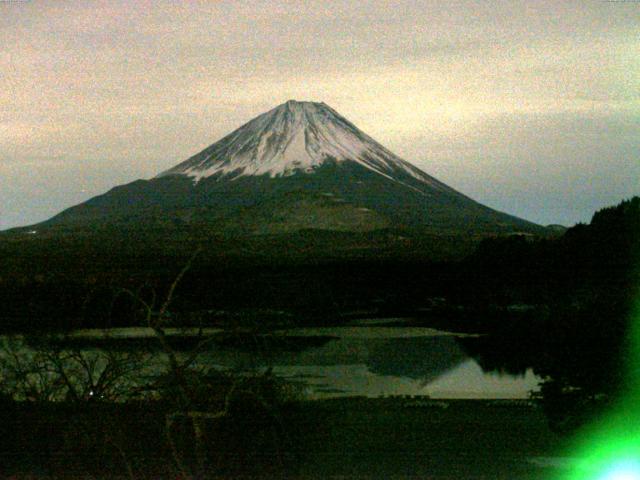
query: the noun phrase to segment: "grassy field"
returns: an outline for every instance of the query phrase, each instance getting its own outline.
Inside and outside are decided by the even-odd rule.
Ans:
[[[389,479],[488,480],[553,480],[558,472],[537,466],[528,460],[556,456],[562,451],[563,440],[550,431],[541,412],[525,402],[466,400],[442,401],[413,398],[353,398],[299,402],[284,406],[275,417],[280,425],[274,428],[273,419],[256,409],[239,412],[232,418],[205,429],[206,468],[193,478]],[[121,410],[115,405],[105,405],[98,415],[74,412],[72,408],[57,407],[45,413],[35,406],[4,420],[6,442],[11,441],[17,456],[11,459],[6,450],[0,461],[13,463],[9,478],[153,478],[182,478],[176,468],[164,439],[161,411],[140,406],[136,409]],[[182,458],[188,460],[194,451],[188,435],[177,445],[180,451],[191,452]],[[37,427],[29,436],[20,427],[20,414]],[[124,471],[125,459],[131,467],[132,477]],[[104,435],[109,441],[91,442]]]
[[[554,478],[554,471],[533,465],[528,459],[556,456],[562,449],[563,440],[549,430],[543,415],[537,408],[512,402],[470,401],[422,402],[409,399],[353,399],[311,401],[299,411],[297,435],[292,443],[300,460],[299,476],[306,478],[365,478],[478,479],[494,480],[545,479]]]

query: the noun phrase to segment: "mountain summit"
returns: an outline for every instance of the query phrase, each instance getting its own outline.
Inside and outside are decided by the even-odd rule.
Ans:
[[[326,162],[353,162],[394,181],[394,174],[400,171],[436,189],[449,189],[446,186],[395,155],[363,132],[333,109],[324,103],[289,101],[257,117],[198,154],[160,175],[182,174],[199,179],[212,176],[231,179],[247,175],[267,175],[271,177],[289,176],[298,173],[311,173]]]
[[[306,229],[352,231],[368,231],[386,229],[417,229],[439,234],[493,233],[523,231],[539,231],[542,227],[484,206],[451,188],[389,151],[326,104],[291,100],[250,121],[201,152],[150,180],[140,180],[119,187],[63,212],[43,224],[48,225],[124,225],[131,228],[178,226],[202,226],[217,232],[245,235],[285,233]]]

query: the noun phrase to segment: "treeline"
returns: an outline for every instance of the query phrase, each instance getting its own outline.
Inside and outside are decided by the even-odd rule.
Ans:
[[[505,237],[485,240],[467,262],[469,271],[483,287],[481,296],[490,296],[489,291],[508,296],[512,290],[514,299],[543,298],[565,298],[569,295],[578,295],[595,290],[599,293],[606,292],[625,291],[639,279],[637,265],[640,252],[640,197],[635,197],[616,206],[603,209],[595,213],[590,224],[579,224],[567,230],[564,235],[556,239],[533,239],[522,236]]]
[[[224,312],[251,317],[277,311],[299,323],[339,323],[344,316],[356,311],[375,312],[380,315],[406,312],[421,305],[428,296],[444,296],[452,285],[457,285],[455,262],[433,259],[471,251],[472,241],[459,238],[403,238],[392,232],[375,232],[367,234],[304,231],[292,236],[240,239],[218,238],[210,231],[191,236],[183,232],[120,232],[100,231],[84,233],[45,233],[24,238],[0,241],[0,329],[4,332],[137,325],[139,320],[129,292],[147,299],[162,298],[180,271],[195,253],[189,270],[179,283],[171,309],[174,323],[195,325],[219,321]]]

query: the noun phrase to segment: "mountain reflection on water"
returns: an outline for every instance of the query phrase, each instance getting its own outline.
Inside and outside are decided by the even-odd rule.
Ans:
[[[377,328],[347,329],[338,327],[288,332],[286,336],[264,343],[260,349],[254,341],[247,349],[237,342],[226,342],[208,353],[211,362],[230,368],[246,368],[272,366],[275,373],[304,385],[306,394],[313,398],[322,398],[347,395],[379,396],[384,395],[427,395],[433,398],[527,398],[530,391],[535,390],[539,380],[529,369],[519,375],[501,374],[484,372],[475,360],[469,356],[456,336],[427,329]]]

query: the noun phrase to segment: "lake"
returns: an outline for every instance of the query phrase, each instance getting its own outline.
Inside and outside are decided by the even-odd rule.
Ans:
[[[427,328],[404,326],[400,323],[393,325],[361,322],[355,325],[325,328],[299,328],[277,331],[261,336],[233,333],[219,329],[206,329],[203,334],[216,337],[198,357],[198,365],[241,371],[263,371],[270,367],[273,373],[297,384],[305,398],[314,399],[350,396],[380,397],[393,396],[426,396],[436,399],[527,399],[531,391],[536,389],[540,380],[530,369],[518,375],[485,372],[465,351],[464,340],[474,336],[459,335]],[[86,352],[119,350],[151,352],[144,373],[157,372],[165,360],[151,329],[138,328],[105,331],[93,330],[77,331],[64,339]],[[168,330],[181,357],[185,357],[193,344],[196,330]]]
[[[531,391],[536,389],[540,379],[529,369],[521,375],[514,375],[484,372],[477,362],[466,353],[460,341],[461,336],[426,328],[404,327],[349,326],[328,328],[294,329],[277,334],[287,342],[279,348],[265,348],[260,355],[253,350],[224,347],[212,353],[217,364],[231,368],[258,368],[271,365],[275,374],[303,383],[306,395],[311,398],[324,398],[344,396],[428,396],[433,398],[469,399],[473,398],[526,399]],[[322,343],[295,349],[302,340],[318,340]]]

